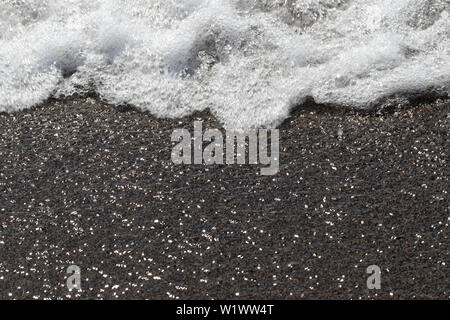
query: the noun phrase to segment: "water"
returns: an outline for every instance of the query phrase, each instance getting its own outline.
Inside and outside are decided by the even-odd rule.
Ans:
[[[114,104],[130,104],[161,117],[178,117],[209,108],[228,129],[236,129],[277,125],[287,117],[292,107],[311,97],[318,103],[327,103],[359,108],[371,108],[387,103],[400,103],[410,94],[433,89],[446,96],[450,91],[450,1],[445,0],[211,0],[3,0],[0,4],[0,111],[15,111],[36,105],[51,97],[95,90],[105,100]]]

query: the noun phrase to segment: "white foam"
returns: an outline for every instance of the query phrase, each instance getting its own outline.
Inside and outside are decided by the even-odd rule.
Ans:
[[[311,97],[318,103],[336,104],[369,109],[387,97],[434,89],[448,94],[450,85],[450,25],[448,0],[221,0],[134,0],[3,0],[0,6],[0,111],[13,111],[39,104],[51,95],[68,95],[94,89],[103,99],[116,104],[131,104],[160,117],[177,117],[208,108],[230,129],[277,125],[288,116],[291,107]]]

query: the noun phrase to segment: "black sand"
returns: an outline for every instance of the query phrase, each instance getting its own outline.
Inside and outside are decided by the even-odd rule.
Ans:
[[[0,299],[33,298],[258,298],[262,299],[313,298],[353,299],[382,298],[404,299],[449,298],[449,204],[448,200],[450,105],[449,100],[421,104],[413,108],[387,111],[381,114],[359,113],[337,109],[313,106],[300,108],[280,127],[281,167],[278,176],[261,177],[256,166],[174,166],[170,159],[171,147],[170,136],[174,128],[183,127],[191,130],[194,117],[206,121],[210,127],[218,127],[217,123],[207,112],[180,120],[161,120],[129,108],[117,108],[103,104],[94,98],[64,101],[50,101],[41,107],[13,114],[0,114]],[[69,293],[66,288],[66,268],[73,264],[81,267],[83,293]],[[380,266],[382,273],[382,290],[368,291],[366,268],[374,264]],[[343,129],[342,140],[337,137],[338,127]]]

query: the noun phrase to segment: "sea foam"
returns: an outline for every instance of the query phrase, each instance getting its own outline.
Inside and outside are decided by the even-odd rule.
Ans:
[[[15,111],[39,104],[49,97],[94,91],[103,99],[114,104],[130,104],[160,117],[178,117],[208,108],[229,129],[245,129],[253,127],[275,126],[288,116],[292,107],[312,97],[317,103],[333,104],[366,109],[391,101],[396,103],[409,94],[433,89],[447,96],[450,90],[450,2],[446,0],[160,0],[3,0],[0,4],[0,111]]]

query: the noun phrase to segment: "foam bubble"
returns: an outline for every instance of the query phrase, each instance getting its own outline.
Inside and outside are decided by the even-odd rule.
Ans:
[[[317,103],[336,104],[359,108],[370,108],[389,98],[433,89],[448,95],[450,84],[450,34],[449,3],[445,0],[401,0],[393,2],[388,0],[179,0],[131,1],[119,0],[5,0],[0,5],[0,111],[13,111],[39,104],[51,95],[68,95],[94,89],[106,101],[117,104],[129,103],[160,117],[177,117],[208,108],[230,129],[277,125],[287,117],[292,107],[311,96]]]

